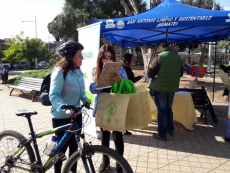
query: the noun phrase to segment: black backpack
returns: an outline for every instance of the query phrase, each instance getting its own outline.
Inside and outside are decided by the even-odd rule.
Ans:
[[[42,105],[46,106],[50,106],[52,105],[49,98],[50,84],[51,78],[51,74],[53,73],[49,73],[43,80],[40,91],[40,100],[42,104]],[[65,81],[65,79],[67,75],[68,74],[64,72],[63,75],[64,79]]]

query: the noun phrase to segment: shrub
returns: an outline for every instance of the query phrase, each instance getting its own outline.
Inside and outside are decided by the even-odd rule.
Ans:
[[[23,76],[25,77],[29,77],[36,78],[44,79],[47,74],[51,73],[53,69],[51,68],[49,69],[44,69],[33,71],[23,73],[19,75],[19,76],[12,79],[8,80],[8,83],[14,85],[19,85],[20,82]]]

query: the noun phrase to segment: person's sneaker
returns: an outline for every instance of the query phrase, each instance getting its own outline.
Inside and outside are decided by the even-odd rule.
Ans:
[[[170,136],[173,136],[175,134],[173,133],[169,133]]]
[[[126,130],[126,133],[123,134],[127,135],[132,135],[132,133]]]
[[[99,173],[105,173],[106,169],[110,167],[110,162],[108,158],[107,159],[103,159],[103,161],[98,170]]]
[[[160,134],[155,134],[154,132],[153,137],[162,141],[167,141],[167,138],[162,138],[158,135]]]

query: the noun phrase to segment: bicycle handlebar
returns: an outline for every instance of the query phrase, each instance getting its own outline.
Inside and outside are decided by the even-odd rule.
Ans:
[[[76,113],[80,112],[83,107],[86,107],[88,109],[93,109],[89,107],[91,106],[87,103],[83,104],[82,106],[70,105],[63,105],[62,104],[61,109],[65,109],[72,110]]]

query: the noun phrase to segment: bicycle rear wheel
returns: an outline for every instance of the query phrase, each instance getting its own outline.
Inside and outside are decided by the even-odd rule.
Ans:
[[[110,159],[110,169],[109,167],[106,171],[106,173],[115,173],[116,171],[116,162],[119,163],[123,170],[123,172],[121,173],[133,173],[133,172],[130,166],[123,156],[122,158],[120,154],[113,150],[107,147],[104,147],[95,145],[95,146],[88,146],[89,152],[85,151],[87,154],[87,162],[91,173],[92,171],[89,165],[89,158],[91,158],[95,171],[98,172],[98,170],[102,162],[102,157],[103,155],[107,155]],[[73,165],[77,162],[77,166],[76,171],[78,173],[84,173],[86,172],[82,161],[80,155],[79,150],[72,155],[66,163],[63,169],[63,173],[68,173],[70,172]],[[91,157],[88,156],[92,155],[91,156]]]
[[[26,139],[24,136],[17,132],[8,130],[10,131],[3,131],[0,135],[0,173],[10,172],[14,173],[23,172],[28,172],[28,170],[30,170],[31,163],[35,162],[35,158],[34,153],[32,148],[29,144],[24,146],[19,152],[18,150],[19,148]],[[23,169],[19,168],[24,168],[24,171]],[[15,155],[12,157],[10,156]],[[18,151],[17,153],[15,152]]]

